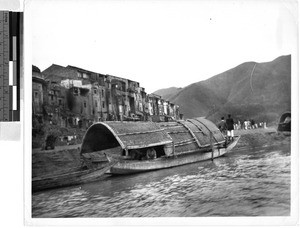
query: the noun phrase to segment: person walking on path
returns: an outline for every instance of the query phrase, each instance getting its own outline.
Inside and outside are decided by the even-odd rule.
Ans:
[[[233,119],[232,119],[230,114],[228,114],[228,118],[226,119],[227,131],[228,140],[230,141],[233,140],[234,134],[234,123]]]
[[[220,122],[218,123],[218,127],[222,133],[222,134],[226,136],[227,127],[224,117],[222,117]]]

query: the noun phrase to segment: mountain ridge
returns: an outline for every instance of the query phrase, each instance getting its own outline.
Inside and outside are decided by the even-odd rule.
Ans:
[[[205,80],[193,83],[183,88],[170,87],[165,89],[157,91],[153,92],[160,95],[165,99],[179,105],[181,111],[186,118],[205,116],[210,119],[215,121],[230,112],[235,118],[242,119],[254,118],[258,120],[263,118],[265,121],[274,122],[278,118],[281,112],[291,109],[291,55],[285,55],[276,58],[272,61],[259,63],[252,61],[246,62],[239,65]]]

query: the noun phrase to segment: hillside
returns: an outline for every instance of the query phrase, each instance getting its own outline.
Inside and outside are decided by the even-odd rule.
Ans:
[[[154,92],[154,94],[156,94],[162,96],[164,99],[169,100],[171,99],[173,95],[181,91],[182,89],[183,88],[171,87],[169,88],[161,89]]]
[[[213,121],[217,121],[221,116],[225,116],[230,113],[237,119],[243,120],[244,119],[253,118],[258,121],[262,121],[273,122],[277,120],[282,112],[291,109],[291,55],[279,57],[271,62],[262,63],[248,62],[242,64],[234,68],[203,81],[197,82],[179,90],[168,90],[167,96],[162,95],[162,97],[171,101],[180,106],[180,111],[184,114],[185,118],[189,118],[201,116],[205,116]]]

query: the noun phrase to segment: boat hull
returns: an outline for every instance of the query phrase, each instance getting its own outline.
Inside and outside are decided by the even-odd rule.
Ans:
[[[237,143],[240,137],[236,137],[234,141],[229,144],[227,148],[216,148],[212,151],[206,152],[197,152],[180,154],[168,157],[163,157],[151,160],[140,161],[134,160],[123,160],[118,162],[110,168],[110,173],[114,175],[123,175],[150,171],[169,168],[193,163],[203,161],[214,159],[224,155],[231,150]]]
[[[104,168],[97,170],[89,170],[91,169],[86,170],[78,171],[70,173],[49,176],[39,177],[33,178],[32,183],[32,191],[34,192],[43,190],[48,189],[63,187],[64,187],[81,184],[100,180],[104,178],[104,174],[117,162],[113,162]]]

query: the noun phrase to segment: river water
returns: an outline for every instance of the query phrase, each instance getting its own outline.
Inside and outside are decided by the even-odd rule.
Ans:
[[[208,161],[162,170],[125,176],[109,177],[102,181],[76,186],[33,193],[32,198],[32,216],[36,218],[42,217],[160,217],[243,216],[290,216],[290,186],[291,182],[290,163],[290,145],[281,145],[249,149],[245,148],[231,152],[224,156],[213,161]]]

